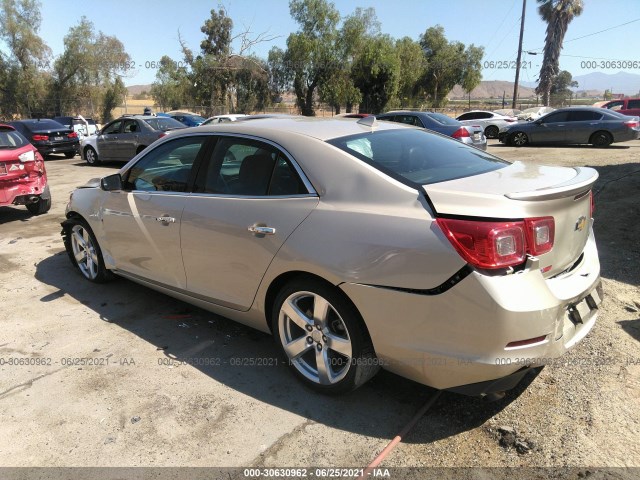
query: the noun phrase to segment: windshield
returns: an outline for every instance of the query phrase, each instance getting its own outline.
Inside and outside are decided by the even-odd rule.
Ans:
[[[202,117],[197,115],[189,115],[185,117],[189,119],[193,122],[196,123],[201,123],[205,121],[205,118]]]
[[[407,183],[424,185],[477,175],[505,167],[510,163],[473,147],[468,146],[458,141],[418,129],[396,129],[367,133],[334,139],[327,142],[391,176]]]
[[[144,121],[155,130],[165,131],[173,129],[182,128],[186,126],[178,121],[172,118],[168,117],[156,117],[158,118],[146,119]]]
[[[16,131],[12,129],[0,128],[0,149],[13,149],[22,147],[29,144],[26,138]]]

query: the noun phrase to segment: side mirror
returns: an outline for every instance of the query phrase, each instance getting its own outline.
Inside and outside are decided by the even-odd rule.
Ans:
[[[102,178],[100,184],[102,190],[107,191],[117,191],[123,189],[123,184],[121,175],[119,173],[111,175]]]

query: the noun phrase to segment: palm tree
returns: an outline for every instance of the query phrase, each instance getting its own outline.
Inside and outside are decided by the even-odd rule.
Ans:
[[[543,63],[540,70],[539,81],[536,91],[537,94],[542,95],[544,105],[549,106],[550,93],[553,77],[559,73],[559,58],[564,38],[570,22],[583,11],[583,0],[537,0],[539,4],[538,11],[542,18],[547,24]]]

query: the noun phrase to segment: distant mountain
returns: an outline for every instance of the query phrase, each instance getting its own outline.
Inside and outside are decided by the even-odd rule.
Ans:
[[[511,98],[513,94],[514,83],[509,81],[494,80],[492,81],[481,81],[480,85],[471,91],[471,99],[502,98],[504,92],[506,98]],[[535,93],[534,89],[525,86],[521,82],[519,90],[519,98],[535,98]],[[449,99],[465,99],[469,97],[460,86],[456,85],[449,95]]]
[[[628,95],[632,95],[637,94],[640,90],[640,75],[624,72],[620,72],[613,74],[608,74],[600,72],[595,72],[576,76],[572,78],[579,83],[578,90],[595,90],[603,92],[608,89],[612,90],[612,93],[622,93]]]
[[[127,86],[126,88],[128,91],[128,95],[130,96],[137,95],[143,92],[143,91],[150,92],[152,85],[150,84],[143,84],[141,85],[135,85]]]

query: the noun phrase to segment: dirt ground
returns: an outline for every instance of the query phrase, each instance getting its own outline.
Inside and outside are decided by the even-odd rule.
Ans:
[[[122,279],[99,287],[83,280],[66,258],[59,232],[69,191],[88,179],[114,172],[118,165],[88,167],[77,157],[71,160],[49,159],[47,165],[54,204],[50,214],[31,218],[24,207],[0,208],[0,416],[0,466],[184,466],[281,467],[286,466],[365,467],[435,391],[384,372],[358,391],[337,399],[313,394],[298,383],[284,365],[250,366],[248,359],[277,357],[272,338]],[[446,392],[381,466],[386,467],[575,467],[582,478],[596,467],[640,467],[640,140],[600,150],[588,147],[514,149],[491,142],[489,151],[505,158],[555,165],[595,167],[601,175],[596,186],[595,226],[606,296],[597,324],[584,342],[564,357],[564,364],[552,364],[495,404]],[[613,478],[622,478],[631,471],[615,470]],[[425,478],[424,473],[412,472],[410,478]]]

